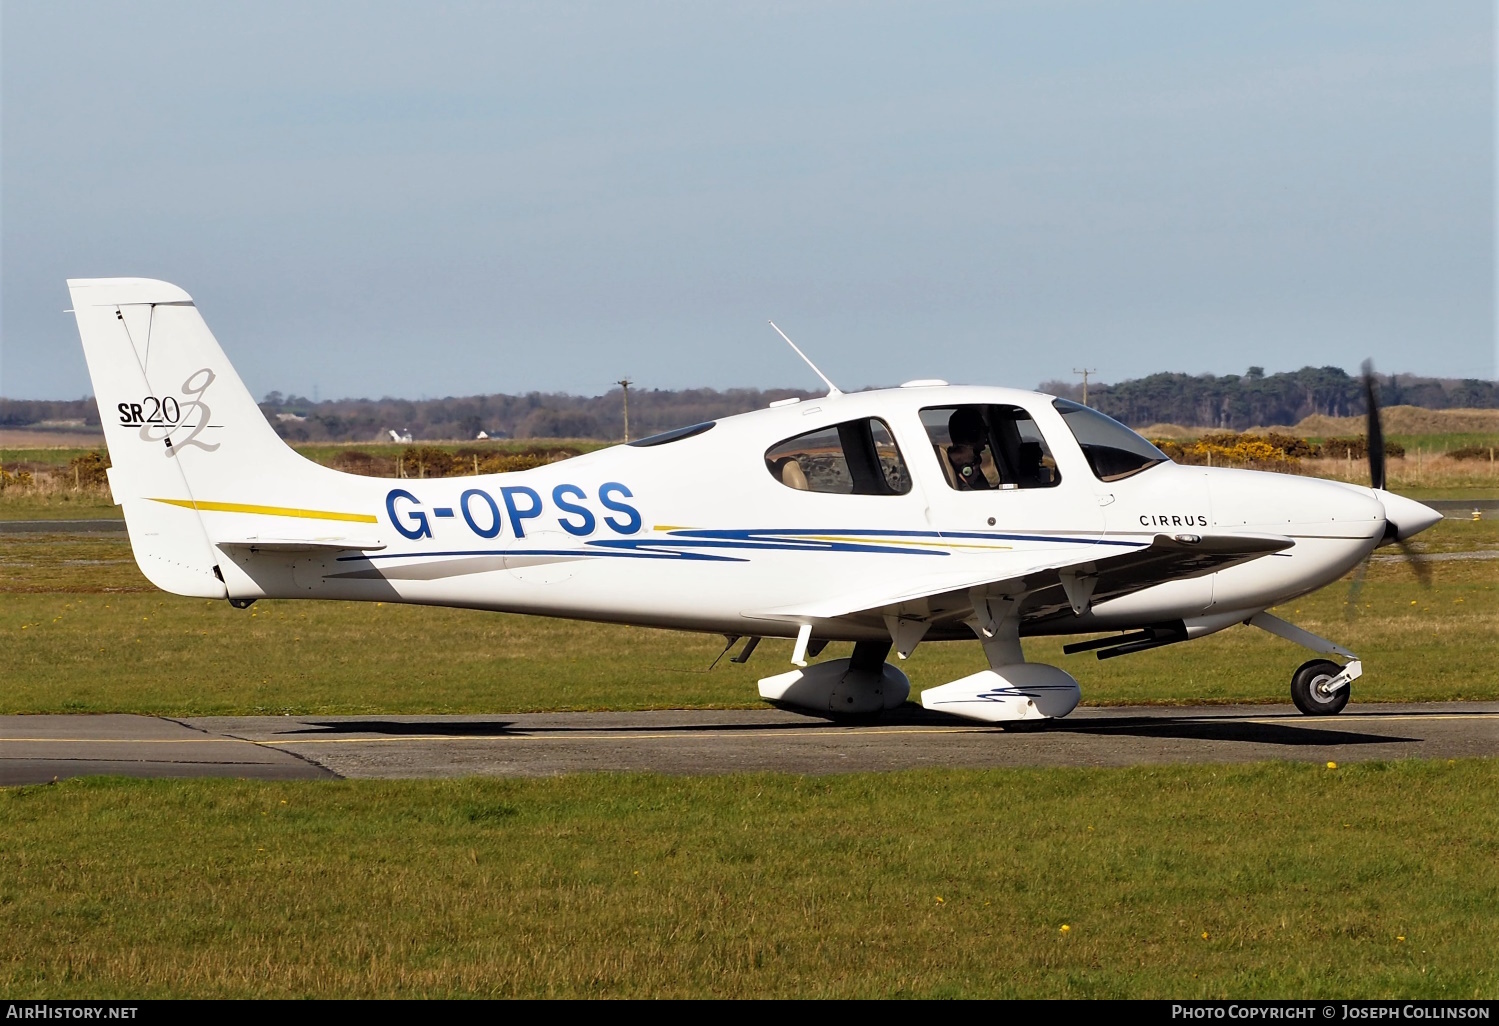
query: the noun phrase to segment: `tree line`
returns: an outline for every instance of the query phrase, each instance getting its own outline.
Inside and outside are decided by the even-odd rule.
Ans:
[[[1340,417],[1365,414],[1366,404],[1362,378],[1335,367],[1307,368],[1267,375],[1261,367],[1250,367],[1244,375],[1217,376],[1159,373],[1114,384],[1089,383],[1087,404],[1131,426],[1142,427],[1159,423],[1240,431],[1252,426],[1294,425],[1312,414]],[[1499,382],[1477,379],[1442,379],[1400,374],[1377,377],[1378,400],[1381,406],[1407,405],[1438,409],[1499,407]],[[1041,384],[1040,390],[1081,402],[1082,383],[1053,381]]]
[[[535,392],[417,400],[388,398],[313,401],[305,397],[271,392],[259,405],[279,434],[290,442],[389,442],[392,430],[402,439],[474,439],[481,433],[498,438],[571,438],[613,440],[624,436],[623,397],[617,388],[597,397]],[[1160,373],[1110,384],[1089,382],[1088,404],[1134,427],[1166,423],[1239,431],[1254,425],[1294,425],[1308,415],[1350,416],[1365,412],[1361,378],[1333,366],[1266,375],[1261,367],[1251,367],[1246,374],[1221,376]],[[761,408],[780,398],[814,398],[822,393],[793,389],[631,389],[629,395],[630,435],[635,438],[684,425]],[[1441,379],[1402,374],[1379,377],[1380,402],[1384,405],[1406,404],[1434,409],[1499,407],[1499,383],[1478,379]],[[0,427],[28,427],[68,422],[97,427],[101,421],[93,398],[51,401],[0,399]],[[1041,384],[1040,391],[1082,401],[1081,383],[1053,381]]]

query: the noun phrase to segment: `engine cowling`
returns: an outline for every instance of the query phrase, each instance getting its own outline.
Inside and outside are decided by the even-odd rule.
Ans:
[[[885,662],[880,670],[850,668],[851,659],[842,657],[759,680],[759,692],[762,698],[773,703],[825,713],[866,714],[895,708],[905,702],[910,692],[910,683],[905,674],[895,666]]]

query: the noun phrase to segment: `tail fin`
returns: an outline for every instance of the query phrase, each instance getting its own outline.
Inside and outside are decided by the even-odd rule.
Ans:
[[[322,519],[376,523],[374,515],[327,513],[305,507],[329,504],[350,491],[346,476],[304,460],[277,436],[230,364],[186,292],[168,283],[146,279],[70,279],[68,283],[112,463],[108,479],[116,502],[122,504],[137,562],[149,580],[164,590],[193,597],[227,597],[217,544],[262,536],[265,518]]]

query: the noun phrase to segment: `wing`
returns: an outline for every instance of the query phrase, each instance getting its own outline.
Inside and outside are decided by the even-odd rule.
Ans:
[[[1150,544],[1101,558],[1088,546],[1070,546],[1045,552],[1015,553],[1028,559],[1008,567],[997,577],[992,568],[986,573],[944,575],[905,581],[880,594],[849,594],[803,605],[747,614],[760,618],[800,623],[834,620],[848,621],[883,630],[886,616],[918,618],[931,626],[934,638],[947,633],[969,633],[961,622],[973,613],[973,589],[992,595],[1024,595],[1020,613],[1024,620],[1039,619],[1070,608],[1077,613],[1096,603],[1173,581],[1198,577],[1289,548],[1295,543],[1289,537],[1262,535],[1216,535],[1188,541],[1158,534]]]

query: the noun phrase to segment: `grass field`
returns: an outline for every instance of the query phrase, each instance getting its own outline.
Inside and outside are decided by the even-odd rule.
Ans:
[[[122,508],[114,504],[107,494],[101,491],[53,492],[9,488],[0,493],[0,520],[42,520],[123,519]]]
[[[1456,460],[1412,451],[1405,457],[1387,462],[1388,489],[1416,499],[1457,498],[1499,498],[1499,465],[1477,460]],[[1370,482],[1367,463],[1357,460],[1317,459],[1302,461],[1298,469],[1305,475],[1366,485]]]
[[[1499,925],[1499,761],[1366,763],[1335,770],[1295,764],[1114,770],[932,771],[806,778],[762,774],[706,778],[592,775],[536,780],[291,783],[90,780],[0,792],[0,988],[9,998],[137,996],[544,996],[1499,997],[1494,929]]]
[[[249,782],[96,779],[0,790],[0,992],[8,997],[425,996],[1401,997],[1498,998],[1499,761],[1365,763],[1334,769],[1299,764],[895,773],[821,777],[584,775],[535,780]],[[759,706],[754,679],[786,668],[790,642],[766,642],[749,666],[709,666],[720,638],[445,609],[347,603],[264,601],[247,610],[160,594],[138,574],[125,535],[0,535],[0,713],[118,711],[164,714],[494,712],[551,709]],[[1499,551],[1499,521],[1447,521],[1418,537],[1434,574],[1429,592],[1399,562],[1375,561],[1351,618],[1344,584],[1292,604],[1282,614],[1359,652],[1366,665],[1357,700],[1499,699],[1499,560],[1471,558]],[[1027,640],[1029,656],[1068,667],[1091,702],[1286,702],[1289,672],[1310,653],[1239,626],[1204,640],[1105,662],[1060,654],[1061,640]],[[924,644],[904,666],[919,690],[983,667],[978,644]],[[118,516],[105,500],[26,504],[3,497],[0,519]]]
[[[755,679],[786,668],[790,642],[766,641],[749,664],[708,666],[723,646],[719,637],[425,607],[265,600],[247,610],[159,593],[139,575],[123,535],[12,535],[0,540],[0,635],[7,673],[0,701],[2,713],[127,711],[174,715],[280,712],[338,714],[759,706]],[[1336,585],[1280,611],[1291,620],[1348,646],[1363,657],[1367,675],[1354,687],[1358,700],[1499,699],[1499,560],[1455,559],[1431,563],[1435,586],[1423,591],[1403,564],[1374,563],[1350,621],[1347,586]],[[1284,702],[1291,671],[1311,654],[1252,628],[1238,627],[1199,641],[1100,663],[1089,655],[1063,656],[1059,639],[1027,640],[1029,658],[1061,664],[1080,678],[1087,703]],[[977,643],[928,643],[903,665],[919,690],[984,668]],[[1428,553],[1479,554],[1499,550],[1499,521],[1444,521],[1419,538]],[[823,658],[844,654],[848,646],[832,645]]]

